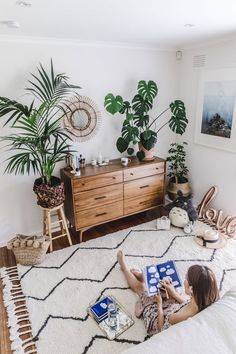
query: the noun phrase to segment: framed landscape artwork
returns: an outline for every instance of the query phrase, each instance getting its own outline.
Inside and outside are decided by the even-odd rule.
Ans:
[[[223,69],[216,69],[203,71],[200,79],[197,106],[195,137],[195,143],[215,148],[236,152],[236,68],[227,68]]]

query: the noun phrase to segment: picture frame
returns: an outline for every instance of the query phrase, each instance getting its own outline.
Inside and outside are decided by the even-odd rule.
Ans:
[[[202,71],[199,82],[196,114],[195,135],[195,143],[209,147],[228,151],[232,152],[236,152],[236,68],[221,68],[217,69],[212,69]]]

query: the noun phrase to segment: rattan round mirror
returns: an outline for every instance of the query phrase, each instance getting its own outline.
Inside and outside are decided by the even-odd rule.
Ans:
[[[82,142],[86,141],[92,138],[97,132],[100,126],[101,122],[101,114],[95,102],[88,97],[84,96],[79,96],[77,99],[70,103],[71,112],[64,117],[64,126],[66,129],[72,136],[73,140],[77,141]]]

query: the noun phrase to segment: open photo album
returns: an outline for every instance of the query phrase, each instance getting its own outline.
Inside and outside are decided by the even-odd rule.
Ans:
[[[161,287],[162,287],[159,281],[168,279],[172,282],[173,286],[177,288],[182,286],[182,282],[181,281],[175,265],[174,261],[171,260],[164,263],[153,265],[146,266],[144,269],[144,275],[147,291],[149,296],[156,295]]]

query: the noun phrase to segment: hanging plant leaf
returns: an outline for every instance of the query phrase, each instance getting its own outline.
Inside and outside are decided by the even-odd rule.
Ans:
[[[106,95],[104,103],[104,106],[108,112],[114,115],[116,113],[120,112],[123,106],[123,100],[121,96],[117,96],[115,97],[112,93],[108,93],[110,94]]]
[[[153,81],[149,81],[147,82],[143,80],[142,80],[140,81],[139,81],[137,90],[138,90],[139,95],[141,95],[144,100],[151,101],[151,103],[156,96],[157,96],[158,90],[156,83]]]
[[[122,153],[127,150],[129,144],[124,138],[120,137],[117,139],[116,146],[117,148],[120,153]]]
[[[139,115],[143,115],[143,114],[148,112],[152,107],[152,100],[151,102],[146,100],[140,95],[138,94],[139,95],[135,95],[132,101],[132,108],[138,116]]]
[[[123,104],[123,105],[119,112],[122,114],[127,113],[130,111],[131,107],[130,103],[128,101],[124,101]]]
[[[128,148],[127,151],[128,155],[132,155],[134,153],[134,149],[132,148]]]
[[[139,150],[141,151],[138,151],[136,155],[139,160],[140,161],[141,161],[145,158],[145,154],[143,150]]]

